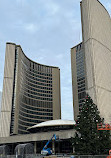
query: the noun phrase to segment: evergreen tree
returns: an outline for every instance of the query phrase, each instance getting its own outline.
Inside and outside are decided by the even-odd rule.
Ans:
[[[81,108],[79,113],[78,118],[76,121],[75,129],[77,132],[75,138],[72,138],[72,144],[75,148],[76,155],[77,154],[82,154],[89,155],[87,154],[97,155],[108,154],[108,150],[110,149],[110,132],[108,131],[98,131],[97,128],[97,123],[103,123],[104,121],[105,120],[100,118],[99,112],[96,105],[93,102],[93,101],[89,95],[87,95],[85,101],[85,102]],[[77,134],[78,133],[80,134]]]

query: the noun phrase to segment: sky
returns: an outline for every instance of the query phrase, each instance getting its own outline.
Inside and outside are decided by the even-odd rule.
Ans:
[[[22,48],[27,57],[36,62],[52,66],[56,66],[60,68],[61,88],[61,101],[62,119],[73,120],[73,109],[72,90],[71,69],[70,48],[71,48],[82,41],[81,23],[80,6],[80,0],[0,0],[0,91],[2,91],[3,83],[4,64],[5,56],[5,52],[6,42],[12,42],[18,44],[16,45],[21,45]],[[106,8],[111,15],[111,0],[99,0]]]

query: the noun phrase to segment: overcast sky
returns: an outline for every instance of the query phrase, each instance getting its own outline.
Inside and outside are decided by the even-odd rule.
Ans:
[[[80,5],[80,0],[0,0],[0,91],[2,91],[3,78],[5,51],[6,42],[12,42],[17,44],[21,46],[25,54],[31,59],[42,64],[59,67],[61,71],[61,99],[62,115],[62,119],[68,119],[73,120],[73,111],[72,90],[71,71],[70,48],[82,41],[81,28]],[[111,0],[100,0],[109,12],[111,15]]]

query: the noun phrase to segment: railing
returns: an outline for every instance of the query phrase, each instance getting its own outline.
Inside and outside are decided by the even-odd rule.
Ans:
[[[72,155],[63,154],[59,155],[51,155],[45,158],[111,158],[110,156],[106,155]],[[46,157],[41,155],[35,154],[31,155],[17,155],[19,156],[14,155],[0,156],[0,158],[44,158]]]
[[[104,124],[100,123],[98,124],[97,125],[97,130],[111,130],[111,125],[109,124]]]
[[[61,158],[63,157],[64,158],[107,158],[108,155],[69,155],[71,156],[67,155],[65,155],[61,156],[60,157],[58,156],[56,157],[58,158],[62,157]],[[109,157],[108,156],[108,158],[109,158]]]

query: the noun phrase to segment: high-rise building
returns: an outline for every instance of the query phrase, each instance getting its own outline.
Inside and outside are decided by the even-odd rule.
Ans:
[[[72,89],[73,93],[73,97],[74,113],[74,118],[77,119],[77,116],[83,104],[85,96],[86,88],[86,81],[85,66],[85,56],[83,47],[83,43],[81,43],[76,46],[72,48],[71,49],[71,59],[72,75],[72,82],[73,87]]]
[[[82,0],[81,5],[82,28],[83,42],[83,49],[84,59],[85,67],[84,65],[85,71],[85,78],[86,86],[85,86],[87,91],[92,98],[94,102],[97,106],[100,112],[101,117],[103,117],[107,123],[110,122],[111,118],[111,109],[110,111],[111,103],[111,53],[111,19],[109,14],[103,5],[97,0]],[[76,114],[75,116],[75,120],[78,113],[78,111],[76,111],[76,108],[74,108]],[[74,66],[72,62],[72,70]],[[73,106],[75,107],[78,105],[77,104]],[[74,77],[73,70],[72,72],[72,73]],[[73,85],[74,87],[74,83],[73,81]],[[76,90],[75,92],[72,93],[76,93]]]
[[[0,137],[6,137],[15,134],[23,134],[28,133],[27,128],[44,121],[56,119],[60,119],[61,117],[61,109],[60,88],[60,70],[58,67],[54,67],[40,64],[33,61],[26,57],[26,56],[22,50],[21,46],[11,43],[7,43],[6,46],[5,64],[4,71],[4,79],[3,84],[2,103],[1,111],[0,126]]]

